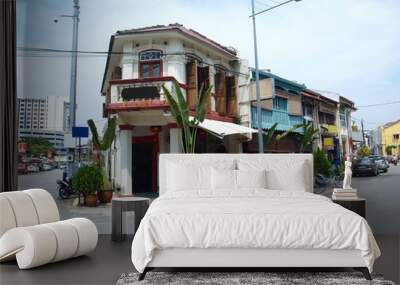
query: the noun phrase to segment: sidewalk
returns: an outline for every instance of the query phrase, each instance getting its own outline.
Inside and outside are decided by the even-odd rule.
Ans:
[[[61,219],[67,219],[79,217],[84,217],[93,221],[97,226],[99,234],[111,234],[111,204],[101,205],[94,207],[77,206],[77,198],[62,200],[58,196],[56,180],[62,178],[62,170],[55,169],[57,170],[46,171],[25,175],[19,175],[18,180],[18,188],[21,190],[33,188],[41,188],[50,192],[55,200],[59,210]]]

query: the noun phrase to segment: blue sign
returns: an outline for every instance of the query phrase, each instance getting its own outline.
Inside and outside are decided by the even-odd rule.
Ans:
[[[72,130],[72,137],[76,138],[83,137],[85,138],[89,136],[89,132],[88,127],[73,127]]]

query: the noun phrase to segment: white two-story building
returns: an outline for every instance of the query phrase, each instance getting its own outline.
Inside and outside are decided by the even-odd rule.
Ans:
[[[224,46],[191,29],[186,28],[179,24],[172,24],[167,26],[162,25],[143,28],[120,31],[111,36],[107,61],[101,91],[105,98],[104,107],[104,117],[117,116],[118,125],[115,142],[107,163],[111,178],[120,188],[122,194],[128,195],[142,193],[157,193],[157,161],[159,153],[174,153],[181,152],[181,132],[169,110],[169,106],[163,95],[161,87],[164,83],[170,89],[174,81],[179,84],[187,99],[190,109],[194,109],[199,91],[201,86],[212,86],[212,95],[207,105],[207,121],[198,136],[197,152],[214,152],[226,149],[227,152],[241,152],[242,142],[250,138],[245,128],[231,124],[239,121],[239,89],[245,92],[249,79],[249,70],[246,62],[239,58],[235,49]]]

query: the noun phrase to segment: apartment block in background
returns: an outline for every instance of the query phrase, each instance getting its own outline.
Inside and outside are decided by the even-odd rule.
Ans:
[[[65,142],[64,137],[69,128],[69,101],[68,97],[60,96],[48,96],[44,98],[18,98],[17,104],[18,116],[18,138],[21,139],[30,137],[37,138],[42,138],[46,139],[50,142],[57,148],[61,148],[65,146]]]

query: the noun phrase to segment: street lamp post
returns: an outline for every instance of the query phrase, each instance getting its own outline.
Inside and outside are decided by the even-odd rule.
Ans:
[[[260,88],[259,77],[258,54],[257,44],[256,25],[255,16],[292,2],[298,2],[302,0],[289,0],[263,10],[256,13],[254,6],[254,0],[251,1],[252,7],[252,14],[249,16],[252,18],[253,28],[254,52],[255,64],[256,90],[257,113],[258,140],[259,153],[264,153],[263,132],[262,128],[261,107]]]
[[[70,109],[69,120],[69,130],[72,134],[72,129],[76,124],[76,93],[77,87],[76,89],[77,73],[77,62],[78,40],[79,17],[80,11],[79,0],[73,0],[73,9],[74,7],[73,15],[60,15],[57,17],[61,18],[65,17],[72,18],[73,22],[73,33],[72,44],[71,61],[70,82],[69,111]],[[57,18],[53,20],[55,23],[59,22]]]

